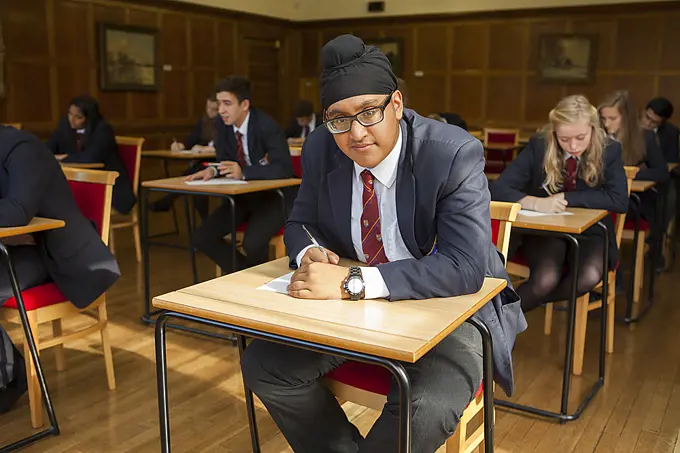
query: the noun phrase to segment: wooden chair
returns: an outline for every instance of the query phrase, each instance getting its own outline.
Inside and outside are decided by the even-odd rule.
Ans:
[[[116,140],[118,147],[119,154],[125,166],[132,184],[135,196],[138,197],[142,148],[145,138],[129,137],[118,137],[117,135]],[[141,262],[141,251],[139,222],[137,206],[135,206],[129,214],[125,215],[115,212],[111,224],[110,250],[115,254],[114,231],[123,228],[132,228],[137,262]]]
[[[486,164],[485,173],[500,173],[504,170],[508,163],[516,158],[519,146],[520,129],[514,129],[484,128],[483,133],[483,142],[485,149]]]
[[[588,293],[576,299],[576,316],[574,342],[573,374],[582,375],[588,312],[602,307],[602,300],[590,303],[590,294]],[[608,285],[609,289],[607,300],[607,330],[606,351],[611,354],[614,349],[615,310],[616,284],[616,269],[608,271]],[[616,244],[620,247],[626,220],[626,214],[611,214],[614,219]],[[507,265],[509,274],[525,278],[529,278],[529,269],[526,265],[512,261]],[[553,303],[546,303],[545,308],[544,335],[551,335],[553,311]],[[630,196],[633,181],[639,169],[635,167],[624,167],[628,184],[628,195]],[[602,281],[592,291],[601,292],[603,287]]]
[[[376,410],[381,411],[386,402],[386,396],[389,391],[391,380],[391,375],[387,370],[381,367],[357,362],[347,362],[326,376],[323,381],[340,401],[350,401]],[[469,453],[476,449],[480,452],[484,452],[485,442],[483,421],[474,421],[480,418],[484,408],[483,387],[486,383],[482,383],[474,398],[465,409],[455,432],[446,442],[446,453]],[[492,231],[492,239],[498,248],[506,258],[508,249],[511,227],[520,209],[520,205],[516,203],[491,202],[490,207]]]
[[[77,308],[62,294],[54,283],[48,283],[22,291],[30,326],[38,353],[42,350],[54,347],[57,371],[63,371],[66,365],[63,347],[63,343],[100,331],[109,389],[114,390],[116,386],[113,362],[107,327],[106,293],[102,294],[98,299],[84,309]],[[113,185],[119,173],[104,171],[64,168],[63,170],[69,182],[76,201],[84,216],[95,223],[104,243],[108,243]],[[42,397],[35,369],[28,348],[28,343],[24,340],[24,356],[27,371],[29,402],[32,426],[36,428],[43,426]],[[66,334],[62,332],[62,319],[96,309],[97,322],[85,328]],[[0,310],[0,314],[3,320],[15,324],[21,324],[15,298],[10,298]],[[38,324],[51,322],[53,334],[51,338],[40,340]]]
[[[16,129],[21,130],[22,128],[22,123],[3,123],[2,125],[4,126],[13,127]]]

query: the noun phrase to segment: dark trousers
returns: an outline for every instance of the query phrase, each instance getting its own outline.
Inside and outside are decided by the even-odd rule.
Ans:
[[[281,199],[277,194],[270,192],[263,192],[241,195],[236,197],[235,211],[236,225],[247,222],[242,245],[246,256],[237,252],[236,263],[232,263],[232,247],[223,238],[231,232],[231,207],[226,201],[208,217],[196,231],[194,237],[194,243],[198,249],[204,253],[225,271],[239,270],[267,262],[269,257],[269,240],[283,228],[285,220]]]
[[[383,411],[365,439],[348,419],[332,394],[319,379],[346,361],[345,359],[255,339],[245,350],[241,363],[243,376],[247,385],[261,400],[293,449],[297,453],[396,453],[398,449],[398,427],[399,399],[398,384],[393,380]],[[464,323],[429,352],[414,364],[403,363],[412,383],[412,451],[420,453],[434,453],[454,432],[465,408],[473,398],[482,381],[482,365],[481,336],[473,326]]]
[[[51,280],[39,256],[37,246],[18,246],[9,248],[21,291],[45,283]],[[15,360],[17,356],[14,352],[14,346],[4,329],[0,325],[0,389],[4,388],[8,383],[14,380],[16,367]],[[0,257],[0,307],[8,299],[14,296],[6,263],[4,257]]]

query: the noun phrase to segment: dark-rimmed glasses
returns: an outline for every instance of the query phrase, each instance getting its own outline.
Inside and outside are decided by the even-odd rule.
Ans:
[[[339,134],[348,132],[351,128],[353,121],[358,121],[362,126],[367,127],[374,125],[380,122],[384,119],[384,111],[391,101],[393,92],[392,91],[381,105],[376,107],[371,107],[351,116],[343,116],[327,120],[324,124],[329,131],[333,134]]]

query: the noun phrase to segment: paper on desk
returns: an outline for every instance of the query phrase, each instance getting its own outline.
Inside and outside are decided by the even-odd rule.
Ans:
[[[291,276],[293,275],[293,271],[267,283],[257,288],[259,290],[288,294],[288,285],[290,284]]]
[[[247,184],[247,181],[239,180],[224,178],[215,178],[206,181],[202,180],[185,181],[185,184],[190,185],[221,185],[242,184]]]
[[[545,213],[527,210],[521,210],[519,211],[519,215],[523,215],[529,217],[550,216],[564,216],[573,215],[573,213],[571,212],[566,211],[559,213]]]

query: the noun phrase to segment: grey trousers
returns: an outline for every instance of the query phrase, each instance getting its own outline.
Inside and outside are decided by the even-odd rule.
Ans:
[[[241,363],[244,379],[249,388],[260,398],[292,448],[297,453],[396,453],[398,449],[398,427],[399,399],[398,386],[394,380],[381,414],[365,439],[348,419],[332,394],[319,379],[346,361],[340,358],[255,339],[245,350]],[[482,342],[480,333],[471,325],[465,323],[414,364],[402,363],[410,377],[412,388],[412,452],[417,453],[434,453],[455,431],[463,411],[473,398],[482,381]]]
[[[18,246],[9,248],[21,291],[45,283],[50,279],[46,269],[43,265],[35,246]],[[15,378],[14,353],[14,345],[2,326],[0,326],[0,390]],[[0,256],[0,306],[8,299],[14,296],[7,266],[4,256]]]

